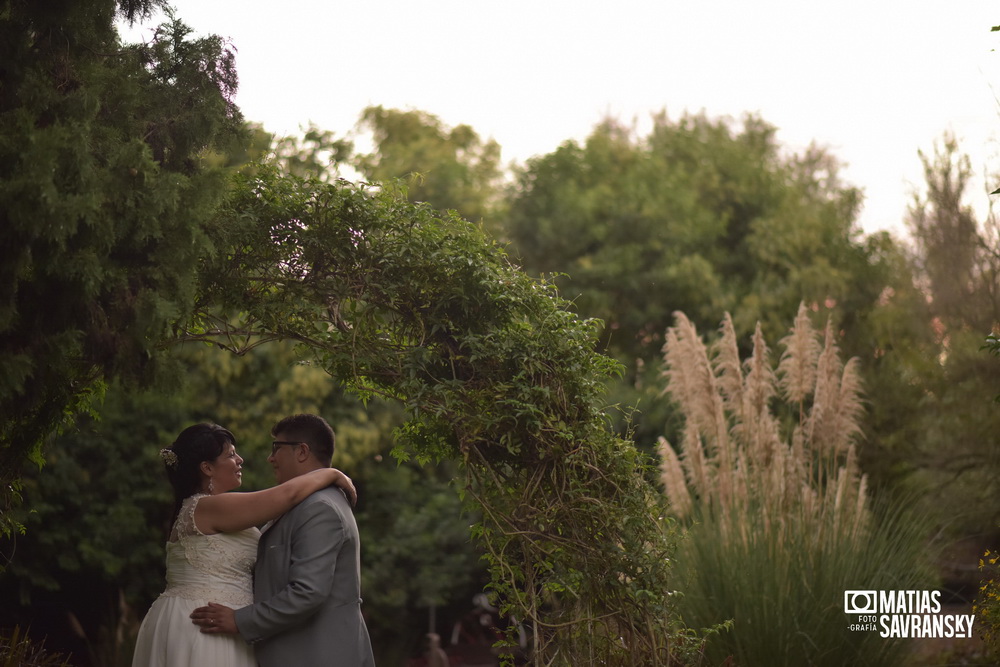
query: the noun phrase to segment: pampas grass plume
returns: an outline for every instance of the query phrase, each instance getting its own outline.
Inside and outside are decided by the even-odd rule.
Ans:
[[[804,303],[800,304],[791,332],[779,342],[784,348],[778,367],[778,374],[780,378],[780,387],[786,400],[790,403],[802,404],[811,393],[815,385],[818,359],[821,347]]]

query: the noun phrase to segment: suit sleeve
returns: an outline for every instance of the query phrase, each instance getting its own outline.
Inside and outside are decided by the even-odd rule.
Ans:
[[[288,583],[282,591],[267,600],[236,610],[236,623],[242,638],[251,643],[263,640],[299,624],[316,612],[331,594],[337,555],[345,540],[344,526],[337,512],[325,502],[304,502],[294,513],[295,522],[291,531],[291,558]]]

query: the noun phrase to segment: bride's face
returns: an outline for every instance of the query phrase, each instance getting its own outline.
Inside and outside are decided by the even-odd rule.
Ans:
[[[222,493],[239,487],[242,482],[242,466],[243,460],[237,453],[234,445],[230,443],[224,447],[222,452],[211,464],[211,478],[215,494]]]

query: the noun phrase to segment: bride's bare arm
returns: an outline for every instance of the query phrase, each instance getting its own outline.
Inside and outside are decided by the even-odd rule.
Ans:
[[[236,531],[262,524],[283,514],[316,491],[334,484],[342,489],[352,504],[356,502],[357,495],[353,483],[343,472],[333,468],[323,468],[299,476],[268,489],[254,492],[230,492],[202,498],[195,508],[195,522],[201,532],[207,534]]]

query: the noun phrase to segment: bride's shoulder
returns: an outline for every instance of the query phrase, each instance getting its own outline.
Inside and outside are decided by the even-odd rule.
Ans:
[[[180,513],[178,519],[182,516],[187,515],[193,519],[194,513],[199,503],[202,499],[210,497],[210,494],[196,493],[186,498],[182,501]]]
[[[185,498],[182,502],[172,533],[172,538],[181,539],[192,536],[202,536],[204,535],[198,527],[195,521],[195,510],[198,504],[201,499],[207,497],[208,494],[197,493]]]

